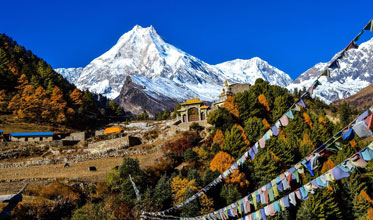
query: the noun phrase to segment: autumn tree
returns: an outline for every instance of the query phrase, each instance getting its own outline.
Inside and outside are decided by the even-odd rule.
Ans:
[[[50,99],[51,102],[50,103],[52,113],[53,115],[54,113],[56,122],[60,123],[64,123],[66,121],[66,117],[64,112],[67,104],[63,97],[63,94],[59,87],[55,86],[52,92]]]
[[[83,104],[83,98],[82,100],[83,94],[80,90],[79,91],[76,87],[71,94],[70,93],[69,97],[73,105],[78,106],[82,104]]]
[[[260,94],[258,97],[258,100],[261,105],[264,106],[267,111],[270,111],[270,108],[266,98],[264,94]]]
[[[221,148],[224,143],[224,136],[222,130],[218,129],[217,130],[214,136],[213,141],[215,143],[219,144],[220,147],[221,145]]]
[[[171,189],[173,201],[173,204],[176,205],[182,202],[186,199],[187,199],[188,190],[194,192],[198,189],[197,188],[195,180],[191,180],[189,181],[188,179],[179,177],[178,175],[171,180]]]
[[[7,102],[8,100],[7,95],[5,90],[1,90],[0,93],[0,111],[2,111],[6,110],[7,104],[8,104]]]
[[[218,152],[212,160],[210,164],[210,168],[212,171],[216,171],[216,170],[222,173],[226,170],[231,167],[231,166],[235,161],[235,160],[232,156],[225,152]],[[239,172],[238,168],[226,179],[227,184],[228,183],[234,184],[240,187],[246,187],[249,183],[246,179],[244,173]]]
[[[239,117],[239,113],[237,104],[232,96],[228,96],[224,102],[222,106],[224,108],[228,110],[231,114],[237,118]]]

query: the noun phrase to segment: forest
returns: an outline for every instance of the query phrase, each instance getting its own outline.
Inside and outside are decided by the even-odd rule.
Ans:
[[[331,138],[361,113],[352,111],[347,104],[337,108],[327,105],[316,99],[303,97],[304,105],[292,113],[292,118],[287,125],[279,128],[278,135],[266,141],[265,146],[252,159],[248,159],[243,163],[226,178],[186,204],[181,203],[194,195],[228,169],[276,122],[297,99],[295,94],[291,94],[285,89],[278,86],[273,86],[259,78],[250,89],[227,99],[222,107],[210,113],[207,121],[213,125],[207,137],[202,138],[199,133],[203,128],[197,125],[191,126],[190,131],[180,133],[179,137],[163,145],[167,158],[153,167],[143,170],[136,159],[125,157],[122,164],[108,175],[106,183],[92,188],[91,198],[82,206],[72,211],[72,219],[139,219],[140,217],[148,219],[173,219],[179,217],[192,218],[219,210],[252,193],[289,169]],[[372,219],[373,214],[372,199],[372,178],[373,164],[365,162],[364,166],[357,166],[349,177],[331,182],[324,188],[319,189],[294,205],[266,218],[271,219]],[[358,152],[371,142],[373,138],[361,138],[357,134],[347,140],[339,138],[328,145],[329,152],[321,156],[316,167],[310,172],[306,169],[290,182],[291,189],[299,187],[320,176]],[[289,190],[278,191],[269,193],[270,201],[279,196],[287,194]],[[223,219],[237,219],[245,216],[241,209],[232,209],[237,211],[236,215]],[[263,208],[268,203],[249,204],[253,211]],[[162,212],[179,204],[183,205],[166,213]],[[207,219],[222,219],[214,215],[210,215]],[[176,168],[183,163],[182,169]]]

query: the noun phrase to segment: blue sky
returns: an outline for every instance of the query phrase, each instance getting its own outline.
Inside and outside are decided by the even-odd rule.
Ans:
[[[83,0],[77,1],[68,0],[60,1],[28,1],[3,1],[1,5],[0,21],[0,33],[5,33],[22,45],[44,59],[55,68],[62,67],[83,67],[113,46],[121,35],[130,30],[137,24],[145,27],[153,25],[159,34],[168,42],[188,53],[210,64],[214,64],[238,58],[247,59],[257,56],[265,60],[287,73],[294,79],[300,74],[317,63],[328,61],[335,53],[344,48],[372,17],[373,1],[346,1],[342,0],[336,1],[305,0],[291,1],[284,0],[280,1],[247,1],[234,0],[230,1],[208,0],[154,0],[150,1],[134,0],[130,1],[96,0],[87,1]],[[359,43],[367,39],[367,33]]]

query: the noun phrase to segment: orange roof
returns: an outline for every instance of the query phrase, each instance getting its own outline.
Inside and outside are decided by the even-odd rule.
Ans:
[[[199,108],[203,109],[208,109],[209,107],[204,105]]]
[[[118,133],[123,131],[124,130],[120,127],[108,127],[110,128],[107,128],[104,130],[104,134],[114,133]]]

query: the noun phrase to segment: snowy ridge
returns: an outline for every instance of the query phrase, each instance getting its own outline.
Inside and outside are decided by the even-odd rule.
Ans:
[[[269,81],[273,84],[279,85],[284,87],[290,84],[292,81],[288,75],[267,63],[259,58],[255,58],[247,60],[235,60],[215,65],[210,65],[194,57],[167,43],[160,37],[152,26],[145,28],[136,25],[133,29],[120,37],[118,41],[111,49],[94,60],[84,68],[79,70],[72,68],[65,69],[61,68],[56,70],[80,89],[87,89],[95,93],[102,94],[113,99],[119,95],[127,75],[130,75],[132,79],[135,83],[144,87],[143,91],[154,98],[165,96],[178,100],[182,100],[188,97],[199,97],[204,100],[213,101],[220,93],[225,80],[227,80],[232,83],[254,83],[256,78],[262,78]]]
[[[358,49],[350,49],[339,61],[340,67],[332,70],[330,79],[324,76],[320,78],[321,85],[314,91],[314,95],[329,104],[330,103],[337,100],[346,98],[359,92],[360,90],[373,83],[373,37],[372,39],[360,45]],[[308,88],[316,78],[324,69],[328,63],[319,63],[299,76],[292,84],[287,87],[289,90]]]

